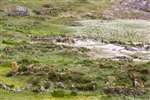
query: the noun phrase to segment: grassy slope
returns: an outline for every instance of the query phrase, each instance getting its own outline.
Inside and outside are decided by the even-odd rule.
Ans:
[[[3,10],[8,6],[15,5],[23,5],[29,8],[31,12],[31,16],[25,17],[12,17],[8,16],[2,11],[0,11],[0,61],[5,63],[0,65],[0,81],[6,83],[15,85],[15,87],[19,87],[24,86],[27,82],[32,76],[17,76],[9,78],[5,76],[10,70],[10,63],[14,60],[18,62],[23,59],[27,59],[30,61],[36,61],[42,64],[48,64],[55,65],[57,69],[70,68],[68,69],[74,70],[81,71],[81,68],[84,73],[89,73],[88,75],[96,79],[99,78],[104,80],[102,81],[97,81],[100,87],[104,86],[106,76],[110,76],[115,73],[116,77],[120,77],[127,84],[122,83],[122,81],[116,81],[115,83],[120,86],[121,85],[131,85],[130,80],[128,82],[126,66],[127,68],[126,62],[119,65],[118,63],[109,61],[103,62],[105,61],[92,61],[82,55],[78,54],[72,54],[72,51],[62,51],[54,47],[55,51],[49,52],[46,47],[44,47],[41,45],[30,45],[30,39],[27,35],[59,35],[70,34],[70,30],[67,29],[65,25],[70,25],[72,20],[77,20],[82,16],[83,12],[86,13],[94,11],[95,18],[100,18],[96,16],[104,9],[110,5],[109,0],[92,0],[88,3],[86,3],[81,0],[43,0],[0,0],[0,9]],[[5,100],[11,99],[12,100],[54,100],[61,100],[60,98],[53,98],[48,94],[35,94],[31,92],[17,93],[11,93],[0,89],[0,99]],[[32,12],[36,8],[38,8],[47,3],[53,4],[57,7],[61,7],[67,10],[66,14],[72,12],[74,17],[70,17],[66,16],[61,17],[61,15],[54,16],[48,15],[43,15],[39,16]],[[107,97],[99,95],[93,96],[85,96],[85,93],[83,96],[71,97],[66,97],[62,98],[62,100],[70,99],[70,100],[77,99],[81,100],[102,99],[106,100],[113,99],[111,96]],[[30,51],[28,48],[24,48],[22,52],[20,48],[15,48],[22,45],[26,45],[31,46]],[[117,100],[124,99],[134,99],[131,97],[126,97],[116,96],[114,100],[119,99]],[[4,48],[10,48],[13,50],[10,52],[5,52]],[[97,64],[102,64],[105,68],[101,68],[97,67]],[[120,75],[122,76],[118,75],[123,68],[124,72]],[[142,69],[144,65],[137,65]],[[63,11],[60,11],[59,14],[64,13]],[[136,70],[137,66],[134,66]],[[139,74],[142,75],[144,74]],[[149,83],[149,79],[148,80]]]
[[[20,43],[18,39],[10,36],[8,34],[9,38],[6,39],[6,37],[6,36],[2,38],[3,45],[3,47],[10,48],[11,51],[5,51],[7,50],[1,48],[1,61],[4,63],[0,65],[0,81],[4,83],[11,84],[15,85],[16,89],[18,87],[22,87],[28,83],[30,79],[38,77],[38,76],[27,75],[29,76],[27,77],[26,75],[20,76],[6,77],[6,74],[11,70],[10,67],[10,62],[15,61],[19,62],[25,60],[29,61],[32,64],[37,62],[44,65],[47,64],[53,65],[56,70],[66,69],[85,74],[85,77],[92,77],[97,83],[99,88],[101,89],[108,86],[110,85],[108,84],[106,86],[105,82],[110,80],[107,77],[112,76],[116,77],[116,80],[111,83],[110,84],[114,84],[113,87],[118,86],[133,87],[132,85],[132,81],[128,75],[133,70],[137,71],[141,77],[145,77],[144,79],[146,82],[146,84],[150,84],[149,75],[142,72],[145,70],[149,70],[149,63],[145,64],[136,64],[132,62],[121,62],[123,61],[118,62],[109,60],[91,60],[85,56],[75,51],[72,51],[72,49],[52,47],[53,48],[47,48],[47,44],[35,44],[25,43],[20,45],[16,45],[16,43]],[[43,93],[43,97],[41,94],[35,94],[27,92],[19,93],[9,93],[3,90],[1,90],[2,93],[0,97],[4,99],[2,100],[7,100],[7,98],[11,98],[11,97],[15,96],[14,100],[19,99],[23,96],[25,97],[25,98],[21,100],[26,100],[26,98],[29,100],[33,100],[37,98],[41,100],[45,98],[53,98],[48,94]],[[96,94],[91,94],[89,95],[93,95],[93,97],[88,97],[83,94],[80,99],[89,98],[100,98],[102,94],[94,96],[95,95]],[[16,40],[12,43],[13,42],[8,42],[9,39],[13,39]],[[120,97],[114,97],[119,99],[122,98],[130,98],[128,97],[124,97],[118,96]],[[105,97],[105,95],[104,95],[103,99],[112,98],[110,97]],[[21,66],[23,66],[25,62],[24,63],[20,63]],[[7,42],[3,42],[5,39],[7,40]],[[23,48],[22,47],[23,45],[27,45]],[[45,77],[41,77],[42,80]],[[77,97],[73,97],[74,98],[78,98],[78,95]],[[68,98],[67,96],[64,100]],[[73,98],[71,97],[70,97],[71,100]],[[27,41],[30,42],[30,40]],[[17,34],[12,34],[15,35]]]
[[[146,44],[150,43],[150,37],[149,32],[150,32],[149,28],[150,26],[150,22],[145,20],[129,20],[125,19],[127,20],[113,20],[108,21],[98,20],[91,20],[79,21],[79,23],[83,24],[83,26],[79,26],[73,27],[73,28],[77,34],[82,35],[80,34],[87,36],[94,37],[98,37],[96,38],[102,39],[107,42],[116,42],[124,44],[144,43]]]
[[[100,12],[109,5],[109,4],[108,0],[94,1],[86,3],[86,1],[85,2],[76,0],[67,1],[51,0],[50,1],[44,0],[14,0],[10,1],[6,0],[1,0],[0,3],[0,5],[3,5],[0,8],[1,9],[0,14],[0,19],[1,17],[0,24],[0,32],[18,32],[28,34],[50,34],[55,35],[60,34],[69,33],[62,24],[69,23],[68,21],[69,18],[71,22],[73,19],[78,19],[78,17],[83,16],[80,14],[85,13],[87,13],[93,11],[95,11],[95,15],[99,15]],[[28,8],[29,8],[31,16],[27,17],[8,17],[4,11],[8,12],[7,11],[7,9],[12,6],[14,6],[15,5],[22,5],[27,7]],[[42,7],[44,4],[53,5],[54,7],[58,7],[61,9],[50,14],[48,13],[49,14],[39,16],[34,13],[34,10],[36,10],[40,11],[40,9],[45,9]],[[66,14],[73,14],[74,17],[63,16],[61,15],[65,13]],[[66,18],[67,20],[65,20]]]
[[[134,99],[139,100],[149,100],[145,97],[141,98],[132,97],[124,96],[110,96],[110,97],[103,95],[105,96],[100,95],[90,96],[91,95],[87,96],[89,95],[85,96],[81,95],[82,96],[69,96],[71,97],[66,96],[68,97],[58,98],[47,95],[49,94],[44,95],[46,94],[40,94],[28,93],[30,92],[26,93],[23,93],[19,94],[11,93],[11,94],[5,91],[1,90],[0,91],[2,94],[0,94],[0,99],[5,100],[136,100]]]
[[[102,0],[98,5],[94,3],[90,4],[81,3],[76,0],[68,1],[68,5],[65,0],[36,0],[11,0],[13,1],[5,0],[1,0],[0,3],[0,10],[1,8],[0,15],[0,46],[1,44],[0,51],[0,57],[7,63],[3,65],[0,65],[1,69],[0,70],[1,74],[0,75],[0,81],[4,83],[13,84],[16,86],[14,87],[20,87],[26,84],[26,82],[30,77],[29,78],[25,76],[20,76],[8,78],[5,75],[11,70],[9,66],[9,63],[13,60],[17,61],[23,59],[23,58],[30,59],[35,59],[35,56],[30,56],[29,54],[30,52],[25,51],[20,53],[14,51],[12,55],[11,56],[4,53],[2,50],[7,47],[14,47],[19,44],[20,45],[28,43],[30,39],[26,36],[26,34],[37,35],[60,35],[68,33],[71,33],[65,28],[64,24],[67,25],[71,23],[69,22],[77,18],[79,16],[72,17],[74,18],[65,16],[61,17],[60,15],[56,16],[46,15],[37,15],[32,11],[38,8],[41,8],[43,4],[50,4],[54,5],[58,7],[62,7],[63,9],[67,9],[67,13],[73,12],[79,14],[83,12],[88,12],[97,9],[98,12],[95,13],[99,13],[99,11],[107,6],[106,2],[108,2],[106,0]],[[64,57],[64,55],[59,55],[51,53],[49,57],[47,54],[43,54],[43,56],[39,56],[37,59],[42,63],[56,64],[60,66],[65,66],[63,65],[74,63],[77,59],[73,57],[68,56]],[[49,95],[44,94],[43,96],[38,94],[26,93],[18,93],[20,94],[11,93],[1,90],[1,92],[0,99],[7,100],[11,98],[13,100],[41,100],[49,98]],[[15,5],[21,5],[25,6],[30,9],[31,16],[25,17],[13,17],[7,16],[7,14],[3,11],[6,11],[8,6],[12,6]],[[14,36],[19,37],[17,38],[13,38]],[[61,11],[57,13],[63,13]],[[85,98],[89,98],[87,97],[82,97]]]

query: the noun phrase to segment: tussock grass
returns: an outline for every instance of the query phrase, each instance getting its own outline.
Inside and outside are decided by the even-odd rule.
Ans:
[[[69,29],[67,25],[72,25],[74,20],[82,19],[83,14],[89,13],[94,11],[95,18],[100,18],[103,10],[110,7],[111,3],[107,0],[1,0],[0,3],[0,82],[11,84],[15,85],[15,87],[23,87],[27,84],[30,79],[34,78],[38,79],[39,77],[35,75],[24,75],[20,76],[6,77],[7,73],[11,71],[10,64],[12,61],[16,61],[22,67],[27,67],[28,64],[38,64],[42,66],[48,64],[54,66],[54,69],[60,71],[67,70],[67,69],[74,72],[83,73],[85,79],[90,78],[95,80],[98,87],[98,93],[92,93],[86,94],[85,92],[80,94],[80,91],[78,96],[65,96],[62,98],[55,98],[50,95],[52,93],[44,93],[38,94],[30,91],[26,91],[21,93],[13,93],[0,89],[0,100],[7,100],[11,98],[11,100],[62,100],[92,100],[110,100],[134,99],[133,97],[119,96],[109,96],[103,93],[102,90],[103,87],[108,87],[107,82],[113,82],[113,86],[125,86],[132,87],[132,80],[128,77],[129,70],[134,69],[139,72],[139,76],[145,77],[144,80],[149,86],[149,75],[142,72],[149,70],[149,63],[139,64],[134,63],[134,62],[114,61],[108,59],[92,60],[85,56],[83,50],[75,50],[81,52],[75,52],[71,49],[75,48],[61,47],[47,43],[36,43],[32,44],[31,38],[28,36],[51,35],[62,35],[70,33],[72,35],[73,31]],[[111,42],[112,41],[119,41],[125,43],[132,43],[141,41],[144,42],[149,42],[149,31],[150,23],[145,21],[128,20],[100,21],[84,21],[80,23],[84,26],[72,27],[75,31],[76,35],[84,35],[92,37],[97,37],[104,40]],[[13,6],[20,5],[24,6],[28,8],[31,15],[24,17],[17,17],[7,16],[7,7]],[[55,17],[49,14],[43,15],[37,15],[34,11],[35,9],[39,10],[44,7],[50,7],[58,7],[62,10],[58,10],[58,11]],[[116,80],[112,81],[108,79],[109,76],[116,77]],[[88,88],[83,84],[78,84],[80,86],[84,86],[81,88]],[[37,81],[40,83],[46,76],[40,78],[42,79]],[[61,16],[67,14],[71,16]]]
[[[145,43],[150,43],[150,34],[149,36],[150,31],[149,26],[150,28],[150,23],[149,21],[139,20],[112,20],[108,21],[98,20],[87,20],[79,22],[79,23],[84,26],[79,26],[72,28],[76,31],[77,35],[83,35],[91,37],[96,37],[103,40],[110,42],[113,41],[120,42],[126,44],[132,44],[140,42]]]
[[[72,21],[77,20],[83,16],[84,16],[90,12],[93,12],[95,18],[99,18],[101,16],[100,13],[105,9],[107,8],[112,4],[108,1],[110,0],[99,0],[101,1],[93,0],[60,0],[62,1],[58,0],[1,0],[0,3],[1,7],[0,5],[0,31],[1,33],[6,32],[17,32],[27,34],[44,35],[48,34],[51,35],[57,35],[71,33],[71,31],[65,26],[63,25],[71,25],[72,23]],[[13,6],[17,6],[15,5],[19,5],[27,7],[28,11],[29,9],[30,16],[28,17],[15,17],[7,16],[7,10]],[[56,8],[56,11],[49,11],[52,13],[46,13],[46,15],[38,15],[34,12],[35,10],[39,12],[42,11],[42,12],[46,12],[50,10],[52,8]],[[53,16],[54,14],[55,16],[55,17]],[[45,10],[40,10],[43,9]]]

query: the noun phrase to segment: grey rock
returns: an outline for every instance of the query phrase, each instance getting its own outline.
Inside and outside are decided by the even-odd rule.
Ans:
[[[16,87],[15,92],[22,92],[23,90],[19,88],[17,88]]]
[[[125,49],[129,51],[141,51],[141,49],[134,47],[126,47]]]
[[[136,19],[150,19],[150,0],[123,0],[121,1],[115,5],[114,4],[110,10],[108,10],[104,11],[104,17],[113,18],[121,18],[125,19],[123,18]]]
[[[8,15],[11,16],[29,16],[29,12],[27,8],[22,6],[17,6],[15,7],[10,7],[8,10]]]
[[[25,89],[18,88],[14,88],[13,89],[14,85],[9,85],[1,83],[0,84],[0,88],[8,91],[15,92],[21,92]]]
[[[41,92],[45,92],[46,90],[44,86],[41,86],[40,88]]]
[[[134,89],[130,88],[105,88],[104,91],[106,94],[116,94],[120,95],[133,96],[142,96],[146,94],[146,90],[138,89],[136,89],[132,88]]]
[[[116,59],[123,61],[133,61],[133,58],[128,56],[118,56],[116,57],[113,58]]]
[[[65,88],[65,85],[61,82],[59,82],[55,85],[57,85],[57,87],[61,88]]]
[[[150,51],[150,45],[148,45],[144,47],[146,49],[144,50]]]

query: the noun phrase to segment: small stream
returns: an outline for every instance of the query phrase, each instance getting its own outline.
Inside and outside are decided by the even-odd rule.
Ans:
[[[111,44],[103,43],[99,41],[92,39],[86,39],[74,38],[74,43],[61,43],[59,42],[58,44],[70,46],[78,48],[79,47],[83,47],[91,50],[86,54],[89,56],[95,59],[102,58],[108,58],[116,60],[125,60],[142,61],[150,61],[150,45],[145,45],[142,47],[137,47],[125,46],[117,44]]]

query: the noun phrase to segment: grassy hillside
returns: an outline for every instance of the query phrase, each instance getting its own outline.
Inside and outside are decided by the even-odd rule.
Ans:
[[[1,6],[0,7],[0,32],[18,32],[28,34],[53,34],[51,35],[60,34],[69,33],[65,28],[64,24],[71,24],[71,21],[88,17],[99,18],[101,17],[101,13],[105,8],[109,7],[110,3],[109,0],[102,0],[98,1],[94,0],[90,1],[86,0],[82,1],[78,0],[60,0],[62,1],[58,0],[25,0],[1,0],[0,3]],[[7,16],[8,12],[8,9],[13,9],[14,6],[18,6],[16,5],[20,5],[25,7],[29,10],[30,16],[24,17],[15,17]]]
[[[149,28],[150,26],[150,22],[146,20],[131,20],[128,19],[124,20],[109,20],[111,21],[105,20],[88,20],[78,21],[76,22],[82,25],[78,26],[72,27],[76,34],[81,35],[81,34],[87,37],[95,37],[106,42],[112,43],[116,43],[132,45],[137,44],[143,43],[144,44],[149,44],[150,42],[150,36],[149,32],[150,32]]]
[[[139,42],[143,44],[149,45],[149,28],[150,24],[149,21],[138,20],[106,20],[102,15],[104,10],[109,8],[119,0],[110,1],[112,0],[0,0],[0,100],[77,100],[75,99],[84,100],[129,100],[140,99],[146,100],[149,95],[150,83],[150,62],[135,62],[129,59],[124,58],[120,60],[106,59],[105,58],[99,59],[93,59],[94,57],[87,55],[93,51],[85,47],[75,47],[71,45],[75,42],[79,39],[86,41],[86,37],[94,39],[93,41],[102,40],[106,43],[113,43],[119,45],[125,45],[130,46],[135,43]],[[19,6],[26,8],[28,12],[27,16],[16,16],[14,10]],[[150,55],[149,51],[146,55]],[[136,54],[134,58],[138,58]],[[135,81],[135,80],[137,80],[138,86]]]

